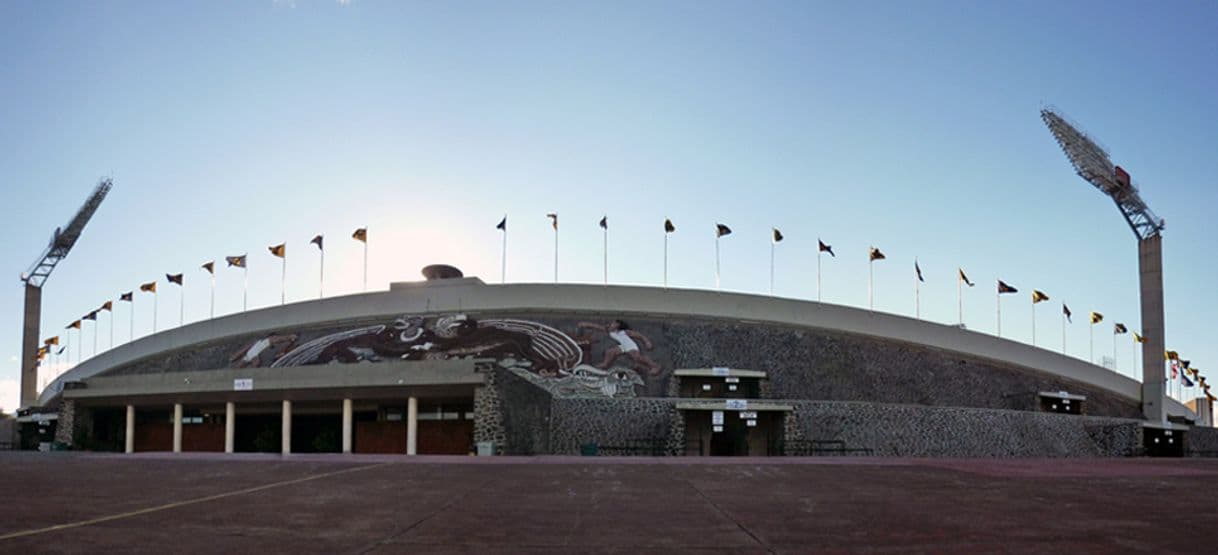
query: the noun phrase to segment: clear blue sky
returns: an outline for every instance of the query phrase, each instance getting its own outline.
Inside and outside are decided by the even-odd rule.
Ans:
[[[448,262],[493,282],[499,274],[499,217],[510,213],[509,282],[551,280],[552,235],[544,213],[561,213],[563,281],[601,280],[600,216],[609,214],[612,282],[656,284],[661,280],[662,220],[673,218],[670,280],[679,287],[714,287],[713,223],[723,221],[736,231],[722,242],[723,288],[760,294],[768,289],[769,227],[778,226],[788,238],[777,249],[777,294],[814,298],[816,236],[833,245],[839,257],[825,260],[825,301],[865,306],[868,245],[877,245],[889,256],[875,267],[877,310],[912,314],[914,256],[924,269],[923,318],[954,323],[957,265],[979,284],[966,295],[967,325],[993,332],[995,278],[1021,288],[1003,301],[1003,335],[1030,342],[1032,287],[1054,298],[1038,308],[1039,344],[1060,348],[1059,304],[1064,299],[1077,316],[1069,331],[1070,354],[1087,357],[1089,309],[1108,316],[1096,334],[1097,354],[1111,354],[1113,320],[1139,328],[1135,238],[1108,199],[1076,176],[1037,116],[1042,103],[1056,105],[1102,142],[1142,185],[1145,200],[1167,221],[1164,246],[1168,344],[1207,369],[1218,363],[1211,327],[1216,308],[1214,211],[1218,178],[1218,4],[1211,2],[1021,2],[736,3],[676,2],[429,3],[301,1],[293,2],[0,2],[0,207],[0,255],[10,276],[0,311],[0,408],[16,405],[22,272],[38,256],[54,227],[65,224],[101,175],[113,175],[116,188],[44,291],[44,337],[141,281],[161,278],[160,324],[177,323],[179,290],[164,283],[165,272],[186,272],[186,320],[206,317],[208,292],[201,262],[249,251],[251,307],[279,302],[279,266],[265,246],[288,241],[288,301],[316,294],[317,256],[306,242],[316,233],[327,234],[328,293],[360,289],[360,246],[348,236],[360,224],[370,226],[371,286],[415,278],[426,263]],[[217,312],[240,310],[241,273],[219,268]],[[151,298],[137,296],[136,336],[151,331]],[[1118,359],[1121,372],[1132,374],[1132,345],[1122,337]],[[125,339],[128,304],[116,308],[116,337]]]

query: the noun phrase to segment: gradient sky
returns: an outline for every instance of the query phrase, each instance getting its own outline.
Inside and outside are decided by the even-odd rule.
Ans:
[[[1218,363],[1218,349],[1209,332],[1218,302],[1214,279],[1218,238],[1209,222],[1218,200],[1218,4],[1211,2],[802,2],[665,2],[430,3],[301,1],[291,2],[0,2],[0,207],[0,259],[7,261],[8,285],[0,304],[0,408],[16,405],[22,289],[17,275],[39,256],[55,226],[65,225],[101,175],[112,175],[116,187],[44,290],[43,337],[63,333],[63,326],[140,282],[161,278],[159,324],[177,324],[180,290],[163,282],[165,272],[186,272],[186,321],[206,317],[208,289],[202,262],[248,251],[251,308],[278,303],[280,267],[265,247],[286,240],[288,301],[316,296],[317,254],[306,242],[316,233],[327,234],[327,294],[359,291],[361,246],[348,237],[357,226],[370,226],[370,286],[417,279],[422,265],[444,261],[489,281],[499,281],[500,236],[493,225],[509,213],[508,281],[550,281],[553,237],[544,213],[561,214],[561,280],[597,283],[601,278],[600,216],[610,216],[610,281],[642,285],[661,282],[663,218],[672,217],[670,282],[680,287],[714,287],[714,222],[735,229],[722,243],[723,289],[764,294],[768,289],[769,229],[777,225],[788,239],[777,247],[777,295],[815,298],[816,236],[833,245],[839,257],[825,260],[825,302],[867,305],[867,246],[879,246],[889,257],[875,266],[876,309],[912,315],[914,257],[923,267],[922,316],[938,322],[955,323],[957,265],[979,285],[966,293],[966,324],[979,331],[994,331],[996,278],[1021,289],[1003,301],[1003,336],[1031,341],[1031,288],[1047,291],[1054,302],[1038,305],[1038,345],[1060,349],[1060,300],[1073,309],[1069,354],[1087,358],[1089,309],[1108,317],[1096,330],[1096,355],[1112,355],[1111,321],[1139,329],[1136,240],[1109,199],[1076,176],[1037,115],[1043,105],[1057,106],[1101,142],[1141,185],[1145,201],[1167,221],[1164,242],[1167,343],[1206,370]],[[241,310],[241,272],[218,268],[217,313]],[[151,297],[136,293],[136,336],[151,332]],[[1123,336],[1118,350],[1118,370],[1132,375],[1133,345]],[[129,304],[115,311],[116,340],[126,340]],[[84,353],[92,351],[92,327],[86,327]],[[108,323],[103,315],[100,344],[108,344]]]

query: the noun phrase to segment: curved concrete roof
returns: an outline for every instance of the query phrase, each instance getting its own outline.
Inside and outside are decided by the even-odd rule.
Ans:
[[[40,394],[39,404],[47,404],[58,396],[65,381],[80,380],[160,352],[239,335],[346,320],[441,312],[485,312],[626,313],[646,315],[728,319],[822,329],[913,343],[1051,373],[1113,391],[1128,398],[1140,401],[1140,382],[1107,369],[1076,358],[1026,344],[944,324],[835,304],[748,294],[670,288],[568,284],[486,284],[477,278],[456,279],[392,284],[389,290],[299,302],[219,317],[159,332],[89,358],[59,377]],[[1192,412],[1179,402],[1166,398],[1168,414],[1192,416]]]

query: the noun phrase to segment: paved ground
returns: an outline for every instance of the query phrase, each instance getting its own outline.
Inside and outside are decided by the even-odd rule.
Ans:
[[[710,552],[754,553],[945,552],[1205,552],[1218,543],[1218,529],[1212,508],[1218,476],[1218,460],[936,460],[828,458],[790,459],[437,458],[308,456],[124,455],[0,453],[0,495],[4,508],[0,522],[0,553],[105,552],[548,553],[601,551],[639,553]]]

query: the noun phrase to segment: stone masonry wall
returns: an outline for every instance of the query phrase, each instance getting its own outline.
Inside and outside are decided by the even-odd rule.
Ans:
[[[1218,455],[1218,428],[1197,426],[1190,429],[1186,436],[1186,443],[1188,451],[1205,453],[1209,456],[1213,456]]]
[[[848,402],[796,402],[795,417],[808,440],[842,440],[851,448],[871,448],[877,456],[949,457],[1109,457],[1128,456],[1141,446],[1140,420],[1051,414],[1017,411]]]
[[[662,442],[664,454],[674,455],[684,451],[684,423],[681,413],[675,407],[675,399],[630,399],[554,398],[551,403],[550,453],[566,455],[579,454],[581,445],[595,443],[607,452],[613,447],[637,446],[652,441]]]

